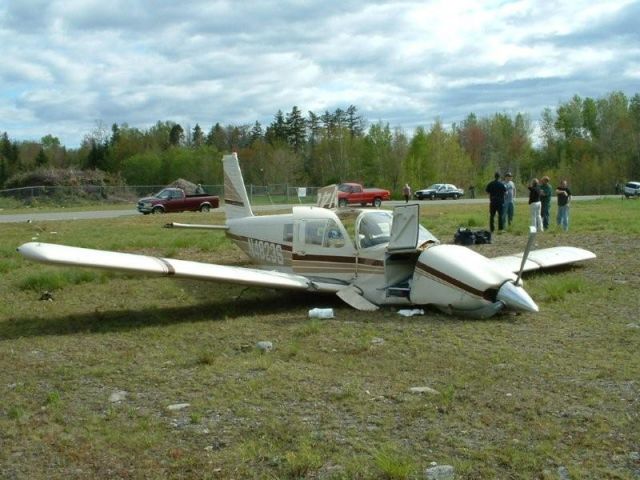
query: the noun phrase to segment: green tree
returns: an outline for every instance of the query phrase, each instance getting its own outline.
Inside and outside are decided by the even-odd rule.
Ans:
[[[179,146],[184,144],[185,136],[182,126],[178,124],[174,124],[170,129],[169,138],[169,144],[174,147]]]
[[[285,123],[287,140],[289,144],[295,153],[299,153],[302,152],[306,144],[307,135],[306,134],[306,121],[297,106],[294,106],[291,112],[287,115]]]
[[[204,134],[200,126],[196,122],[196,124],[193,130],[192,139],[192,146],[196,148],[202,146],[205,142]]]
[[[286,121],[283,112],[279,109],[275,116],[274,120],[267,128],[265,134],[265,138],[269,143],[273,145],[277,145],[281,143],[286,143],[288,138],[287,137],[288,135]]]
[[[206,144],[214,147],[220,152],[228,151],[228,143],[227,134],[224,128],[219,124],[221,123],[216,122],[209,132],[206,139]]]
[[[48,158],[46,154],[45,153],[44,148],[40,148],[38,155],[37,155],[35,160],[36,166],[41,167],[45,166],[48,162]]]

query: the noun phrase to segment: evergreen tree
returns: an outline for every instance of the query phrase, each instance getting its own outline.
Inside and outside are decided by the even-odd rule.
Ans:
[[[44,166],[48,163],[48,159],[46,154],[45,153],[43,148],[40,148],[38,155],[36,157],[35,162],[38,167],[40,167]]]
[[[277,110],[279,111],[276,113],[274,121],[267,127],[265,134],[265,138],[271,145],[276,145],[287,142],[287,128],[285,119],[283,114],[281,110]]]
[[[263,131],[261,124],[257,121],[256,121],[251,129],[250,138],[251,145],[259,141],[262,141],[264,136]]]
[[[120,130],[119,126],[115,123],[113,123],[111,128],[112,132],[111,138],[110,141],[111,146],[113,146],[117,144],[119,140],[120,136]]]
[[[352,138],[362,136],[364,131],[365,125],[364,119],[359,115],[357,113],[357,109],[354,105],[350,105],[346,111],[347,123],[347,127]]]
[[[178,124],[174,124],[171,128],[169,135],[169,142],[171,146],[179,146],[183,144],[185,139],[184,129]]]
[[[227,147],[228,143],[227,138],[227,134],[224,128],[217,122],[211,129],[207,136],[206,142],[208,146],[213,146],[220,152],[224,152],[228,151]]]
[[[204,143],[204,134],[200,126],[196,122],[196,124],[193,130],[192,138],[192,142],[193,146],[197,148],[203,145]]]
[[[286,133],[288,144],[292,147],[294,152],[297,153],[301,152],[306,143],[306,121],[297,106],[294,106],[291,112],[287,115],[286,122]]]

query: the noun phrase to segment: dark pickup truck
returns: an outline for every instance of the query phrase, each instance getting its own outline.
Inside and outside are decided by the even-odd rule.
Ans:
[[[138,202],[137,207],[138,211],[144,214],[154,213],[152,214],[162,213],[188,211],[195,211],[208,212],[210,209],[219,207],[219,197],[206,194],[186,195],[183,189],[177,188],[166,188],[150,197],[141,198]]]

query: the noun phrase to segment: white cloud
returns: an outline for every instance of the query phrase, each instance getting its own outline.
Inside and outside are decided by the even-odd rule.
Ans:
[[[544,2],[525,0],[477,2],[470,0],[302,2],[297,0],[248,2],[216,1],[155,2],[87,0],[0,2],[0,42],[3,46],[3,61],[0,65],[0,100],[1,128],[17,139],[38,138],[51,132],[69,146],[78,145],[84,135],[94,128],[96,121],[123,123],[143,128],[168,119],[209,128],[212,123],[269,123],[277,110],[289,111],[293,105],[318,112],[356,105],[367,118],[410,128],[431,123],[437,116],[447,123],[461,120],[469,113],[522,112],[536,118],[545,107],[553,107],[575,94],[597,96],[616,90],[636,94],[640,57],[635,19],[640,12],[640,2],[625,0],[597,2],[583,0]]]

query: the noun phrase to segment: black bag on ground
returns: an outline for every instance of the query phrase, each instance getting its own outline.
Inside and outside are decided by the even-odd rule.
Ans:
[[[460,245],[471,245],[475,244],[476,240],[474,232],[466,228],[459,227],[454,235],[454,243]]]
[[[475,236],[475,244],[491,244],[491,232],[487,230],[478,230],[474,232]]]
[[[454,235],[454,243],[460,245],[491,244],[491,232],[485,230],[481,230],[473,231],[467,228],[459,227]]]

